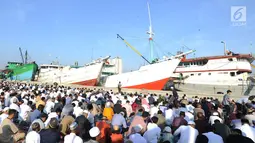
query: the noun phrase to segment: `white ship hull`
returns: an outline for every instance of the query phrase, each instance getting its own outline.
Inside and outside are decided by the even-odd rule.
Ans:
[[[255,95],[255,89],[254,84],[246,84],[246,83],[242,85],[217,85],[193,84],[185,83],[187,84],[178,83],[180,84],[175,84],[175,88],[176,88],[179,90],[189,93],[193,93],[209,95],[218,94],[225,94],[227,90],[231,90],[232,92],[232,96],[236,97],[240,97],[244,95],[248,96],[249,95]]]
[[[180,59],[175,58],[177,59],[168,60],[153,64],[142,66],[139,70],[120,74],[116,75],[109,76],[106,78],[105,87],[117,87],[119,82],[121,82],[122,86],[122,88],[134,88],[139,89],[158,90],[162,90],[164,86],[172,75],[178,64],[179,64],[180,60]]]
[[[77,68],[73,68],[69,66],[68,66],[61,68],[62,67],[55,69],[41,71],[39,74],[38,81],[43,82],[51,83],[68,84],[75,84],[80,85],[93,86],[97,85],[98,82],[100,78],[103,66],[105,62],[104,60],[109,58],[106,58],[102,60],[103,61],[93,63],[82,67]]]
[[[175,77],[179,80],[175,80],[175,87],[180,90],[186,92],[190,92],[190,91],[209,94],[225,93],[229,89],[236,93],[237,96],[244,95],[249,95],[255,93],[255,87],[253,90],[253,82],[249,78],[250,74],[252,70],[249,58],[253,58],[249,55],[238,55],[234,56],[224,56],[199,58],[191,60],[189,59],[181,63],[180,64],[175,71],[174,77]]]

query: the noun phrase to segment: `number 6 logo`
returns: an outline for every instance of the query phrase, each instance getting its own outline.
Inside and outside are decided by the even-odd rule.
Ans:
[[[240,11],[244,9],[242,8],[238,8],[240,9],[237,9],[233,16],[234,20],[238,20],[237,21],[241,19],[243,14],[242,15],[242,11]]]

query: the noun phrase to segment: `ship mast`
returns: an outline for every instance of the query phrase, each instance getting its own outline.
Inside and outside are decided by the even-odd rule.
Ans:
[[[150,57],[151,63],[154,59],[154,57],[153,50],[154,50],[153,43],[153,38],[154,34],[152,28],[152,23],[150,9],[149,1],[147,1],[148,10],[149,22],[150,26],[149,24],[149,31],[148,29],[147,34],[149,34],[149,38],[150,48]]]

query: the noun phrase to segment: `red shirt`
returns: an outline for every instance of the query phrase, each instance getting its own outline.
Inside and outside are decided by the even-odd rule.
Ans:
[[[112,143],[123,143],[124,141],[122,134],[117,134],[113,133],[111,136],[111,139]]]
[[[110,125],[106,122],[104,121],[98,121],[100,122],[96,122],[96,127],[98,127],[100,131],[100,135],[97,137],[97,141],[100,143],[104,143],[108,141],[110,139],[111,131]]]

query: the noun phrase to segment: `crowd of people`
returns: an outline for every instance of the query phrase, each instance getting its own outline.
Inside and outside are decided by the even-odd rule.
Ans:
[[[115,93],[111,90],[80,88],[75,88],[53,85],[41,85],[1,81],[0,84],[0,143],[102,143],[243,143],[251,143],[255,142],[255,99],[249,98],[249,101],[238,102],[231,99],[231,92],[229,89],[224,96],[220,99],[209,97],[200,98],[196,97],[189,98],[185,95],[181,98],[174,89],[167,94],[163,95],[132,93]]]

